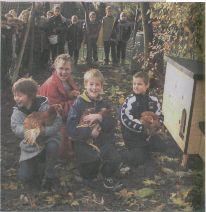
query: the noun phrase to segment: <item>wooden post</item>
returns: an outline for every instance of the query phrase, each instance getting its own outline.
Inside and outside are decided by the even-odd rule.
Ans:
[[[144,3],[140,3],[141,12],[142,18],[142,23],[144,35],[144,56],[145,62],[149,56],[149,37],[148,33],[149,33],[147,20],[146,13],[147,13],[145,3],[146,5],[145,1]]]
[[[20,52],[17,59],[17,63],[15,64],[13,76],[11,76],[12,85],[15,81],[16,81],[18,76],[20,67],[22,60],[26,44],[30,28],[31,22],[31,15],[33,11],[33,3],[32,6],[31,11],[27,25],[27,27],[24,37]]]
[[[34,23],[35,25],[34,20],[34,9],[31,12],[31,18],[30,27],[31,43],[29,55],[29,60],[28,67],[29,73],[32,73],[33,71],[33,66],[34,58],[33,60],[34,52]],[[35,8],[35,3],[32,3],[33,7],[34,8]]]

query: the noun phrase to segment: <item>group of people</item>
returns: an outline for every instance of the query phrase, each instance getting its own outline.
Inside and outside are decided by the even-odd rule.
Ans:
[[[107,15],[101,20],[96,20],[96,13],[92,11],[89,14],[88,20],[82,21],[75,15],[68,19],[62,16],[60,6],[56,6],[51,10],[47,11],[46,15],[35,17],[34,26],[34,38],[29,33],[24,52],[22,64],[26,67],[29,60],[28,58],[30,54],[29,49],[31,44],[30,40],[34,39],[35,47],[34,48],[35,60],[40,59],[38,63],[42,63],[42,66],[46,66],[49,62],[54,60],[59,54],[68,53],[73,57],[74,64],[78,63],[80,49],[83,42],[87,47],[87,52],[86,61],[89,65],[98,64],[98,57],[97,46],[100,41],[104,46],[104,50],[105,56],[104,63],[108,65],[111,51],[112,64],[116,65],[120,63],[125,64],[126,46],[132,31],[132,27],[130,23],[127,19],[127,13],[121,12],[119,20],[112,15],[112,6],[107,6],[105,11]],[[20,51],[24,36],[27,26],[28,18],[30,14],[30,10],[25,10],[17,17],[15,10],[11,10],[5,15],[1,17],[1,29],[2,51],[8,53],[3,55],[5,59],[1,60],[6,64],[2,66],[6,74],[12,62],[11,60],[16,58]]]
[[[87,47],[87,56],[86,60],[89,65],[98,63],[98,59],[97,44],[98,39],[100,36],[104,44],[105,60],[105,64],[109,64],[109,59],[110,51],[111,49],[112,63],[115,65],[119,63],[121,58],[122,65],[125,61],[126,45],[128,40],[129,40],[132,29],[131,24],[127,20],[127,15],[125,12],[121,12],[120,17],[117,21],[113,15],[111,6],[107,6],[105,11],[107,15],[100,21],[96,19],[96,13],[92,11],[89,14],[89,19],[83,23],[79,22],[78,18],[75,14],[71,18],[71,22],[69,25],[67,20],[62,16],[60,11],[60,7],[56,6],[53,11],[48,11],[51,15],[45,28],[48,36],[57,36],[57,43],[50,44],[53,59],[59,54],[64,53],[64,47],[66,42],[69,53],[73,58],[74,64],[78,64],[79,52],[82,42],[86,43]]]
[[[73,151],[78,170],[84,183],[92,182],[98,176],[102,176],[103,186],[107,189],[114,189],[123,186],[117,179],[117,174],[121,164],[125,164],[131,166],[137,166],[143,164],[148,157],[150,151],[154,151],[159,144],[159,140],[152,137],[148,140],[144,130],[144,126],[140,120],[141,113],[145,111],[152,111],[158,116],[161,122],[163,122],[163,116],[161,112],[160,105],[157,98],[149,94],[149,76],[144,72],[137,72],[133,77],[133,87],[132,94],[127,97],[121,107],[120,118],[122,133],[126,149],[123,151],[118,151],[115,145],[116,140],[115,133],[118,121],[113,110],[114,105],[102,96],[103,91],[104,77],[100,70],[92,68],[85,72],[84,77],[84,91],[81,93],[71,74],[72,70],[72,62],[71,57],[67,54],[62,54],[57,56],[54,62],[54,69],[52,75],[39,87],[36,81],[30,78],[21,78],[14,83],[12,89],[16,105],[13,110],[11,118],[11,130],[22,140],[20,144],[21,151],[20,160],[20,165],[18,175],[21,180],[26,183],[32,183],[37,179],[42,188],[49,189],[58,183],[58,177],[54,169],[59,157]],[[26,142],[24,136],[24,119],[33,112],[42,111],[47,111],[49,107],[54,104],[60,104],[62,109],[57,115],[53,122],[48,126],[46,125],[41,127],[39,136],[37,140],[39,144],[40,148],[35,145]],[[38,168],[42,162],[46,162],[42,169]]]
[[[30,12],[29,10],[23,10],[18,17],[17,14],[15,10],[10,10],[8,13],[3,16],[1,16],[1,49],[2,55],[1,53],[2,59],[2,64],[1,62],[2,68],[2,76],[4,80],[6,74],[11,66],[12,62],[12,60],[15,60],[20,51],[21,45],[22,44],[27,25],[28,20]],[[28,61],[28,54],[24,57],[24,61]]]

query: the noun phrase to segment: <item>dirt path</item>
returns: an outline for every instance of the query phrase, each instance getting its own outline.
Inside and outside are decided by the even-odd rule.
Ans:
[[[39,190],[35,188],[27,190],[17,181],[16,176],[20,151],[18,139],[14,136],[10,129],[10,118],[12,111],[12,107],[14,104],[10,90],[2,91],[1,151],[1,210],[14,210],[21,211],[25,210],[66,211],[70,210],[91,211],[117,211],[121,210],[126,211],[178,211],[183,210],[192,211],[193,207],[203,209],[204,207],[204,197],[199,189],[200,185],[204,184],[204,177],[201,164],[198,159],[194,160],[190,163],[190,167],[186,170],[181,170],[179,166],[182,154],[177,147],[169,135],[165,141],[171,151],[171,155],[166,149],[165,153],[154,153],[151,159],[147,161],[144,165],[137,168],[131,168],[127,174],[120,173],[119,178],[123,183],[125,187],[120,191],[116,192],[109,192],[104,190],[100,180],[94,183],[92,187],[85,186],[77,181],[74,174],[75,171],[73,161],[59,161],[58,165],[56,168],[60,176],[61,188],[51,192]],[[105,95],[119,107],[119,100],[122,95],[125,96],[131,91],[131,74],[119,68],[114,69],[110,68],[100,68],[105,77]],[[81,88],[83,88],[83,76],[84,72],[87,68],[82,65],[74,72],[74,76]],[[122,150],[123,144],[120,129],[117,129],[116,137],[117,139],[117,149]],[[50,73],[44,73],[34,77],[41,84]],[[157,95],[161,96],[161,90]]]

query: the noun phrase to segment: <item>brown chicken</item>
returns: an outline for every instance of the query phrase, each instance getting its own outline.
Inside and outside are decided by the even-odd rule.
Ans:
[[[154,113],[150,111],[146,111],[141,114],[140,120],[144,127],[144,132],[148,137],[148,139],[153,135],[157,134],[161,127],[159,120],[159,117]]]
[[[77,127],[77,128],[84,127],[90,127],[92,130],[96,128],[99,131],[101,131],[101,127],[99,121],[96,121],[92,123],[89,123],[84,121],[84,117],[90,114],[95,114],[97,113],[102,115],[102,117],[111,116],[112,110],[113,109],[102,108],[99,112],[95,112],[95,108],[88,108],[90,109],[86,109],[81,117],[79,124]],[[86,142],[96,150],[99,152],[100,152],[99,148],[97,146],[93,144],[93,140],[91,138],[90,140]]]
[[[48,110],[49,111],[39,112],[34,112],[32,113],[26,117],[23,124],[25,129],[24,134],[25,142],[32,145],[33,144],[35,144],[39,149],[39,145],[36,142],[37,137],[39,136],[45,126],[48,126],[52,124],[55,119],[57,115],[57,113],[61,112],[62,108],[63,107],[59,104],[54,104],[53,106],[52,104]]]

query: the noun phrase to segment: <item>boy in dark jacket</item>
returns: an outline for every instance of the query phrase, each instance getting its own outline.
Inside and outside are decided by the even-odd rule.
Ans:
[[[82,95],[78,97],[73,106],[70,110],[67,121],[68,131],[70,135],[74,141],[74,147],[77,159],[78,166],[80,174],[84,179],[89,180],[93,179],[97,177],[99,170],[104,178],[104,184],[105,188],[113,188],[116,186],[112,178],[114,174],[117,170],[119,166],[120,162],[120,157],[118,153],[115,148],[115,138],[114,134],[116,122],[110,113],[111,105],[105,100],[101,96],[103,88],[103,76],[100,71],[95,69],[91,69],[85,73],[84,78],[85,89],[86,89]],[[95,113],[85,115],[83,119],[84,123],[89,123],[89,125],[84,126],[81,123],[82,116],[88,109],[92,109]],[[90,127],[94,122],[98,122],[99,126],[95,126],[94,128]],[[108,114],[101,113],[102,109],[108,109]]]
[[[43,188],[50,189],[56,182],[56,176],[54,168],[57,162],[58,152],[58,148],[60,140],[60,135],[59,131],[62,124],[62,119],[58,114],[54,121],[51,125],[46,126],[42,126],[39,137],[38,136],[37,140],[39,147],[34,144],[27,143],[24,137],[25,130],[24,125],[24,119],[33,112],[44,112],[49,110],[48,98],[41,96],[36,96],[37,92],[38,85],[34,80],[27,78],[22,78],[13,84],[12,90],[16,104],[17,105],[13,108],[13,112],[11,118],[11,128],[12,130],[18,138],[23,139],[20,143],[21,153],[19,163],[20,161],[20,166],[18,176],[20,180],[27,184],[31,185],[36,180],[41,180],[42,175],[40,167],[41,162],[46,161],[46,166],[44,170],[44,177],[42,180],[42,184]]]
[[[75,15],[71,17],[71,21],[72,23],[68,28],[66,39],[67,42],[68,40],[68,45],[69,53],[71,57],[74,57],[74,64],[76,65],[78,61],[79,56],[79,52],[81,45],[81,44],[83,40],[83,31],[82,27],[78,22],[78,17]]]
[[[123,11],[120,15],[120,18],[116,26],[117,40],[117,62],[119,63],[121,57],[121,65],[124,65],[125,61],[126,51],[127,41],[129,40],[131,32],[132,31],[130,23],[127,20],[127,14],[124,12]]]
[[[91,65],[93,62],[96,63],[98,62],[97,43],[97,42],[101,25],[96,19],[96,13],[94,12],[90,12],[89,15],[89,20],[87,24],[85,24],[84,29],[85,27],[86,34],[87,52],[87,58],[86,60],[89,65]]]
[[[140,120],[141,114],[142,112],[149,111],[154,112],[159,118],[160,123],[164,122],[163,121],[163,117],[158,100],[156,97],[149,95],[148,89],[149,87],[149,79],[148,75],[144,72],[137,72],[133,77],[133,93],[127,97],[121,108],[121,113],[122,133],[125,145],[129,150],[124,152],[122,156],[124,161],[130,165],[138,166],[143,163],[147,159],[149,150],[153,151],[156,147],[155,144],[161,148],[163,142],[156,143],[159,141],[155,142],[151,136],[148,142],[148,137],[144,132],[144,127]]]

